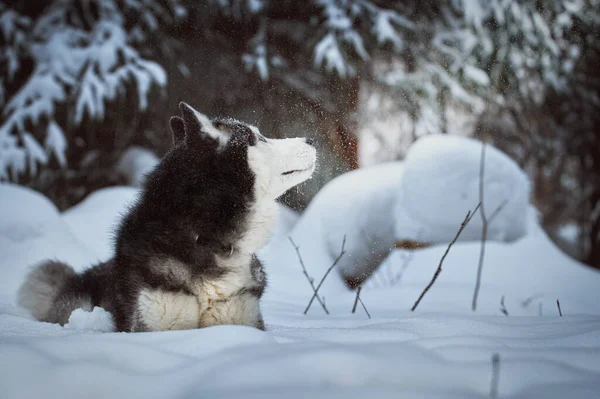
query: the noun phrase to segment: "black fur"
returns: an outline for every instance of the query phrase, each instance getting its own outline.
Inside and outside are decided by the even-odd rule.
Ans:
[[[216,264],[215,254],[225,255],[236,248],[236,244],[245,232],[245,219],[254,200],[253,188],[254,176],[247,163],[247,149],[257,138],[251,131],[223,119],[218,122],[219,126],[228,128],[232,136],[222,148],[218,141],[206,134],[191,110],[183,102],[180,106],[184,118],[174,117],[170,120],[174,146],[152,173],[148,175],[145,187],[139,199],[130,209],[117,230],[115,245],[115,257],[108,262],[96,266],[79,275],[73,276],[56,297],[55,304],[68,304],[62,313],[68,315],[77,302],[74,298],[89,297],[92,306],[102,306],[113,314],[117,331],[143,330],[133,320],[137,298],[141,289],[154,288],[191,294],[190,289],[185,283],[159,275],[149,266],[152,261],[162,258],[174,259],[187,266],[194,279],[215,279],[229,272]],[[260,298],[264,292],[266,281],[260,262],[254,256],[250,266],[256,283],[246,291]],[[65,315],[49,321],[65,323]],[[256,327],[264,329],[261,317]]]

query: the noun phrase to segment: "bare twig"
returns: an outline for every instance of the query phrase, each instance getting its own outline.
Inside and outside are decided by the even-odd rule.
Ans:
[[[414,255],[414,251],[407,251],[401,255],[403,262],[401,268],[393,277],[391,283],[390,281],[390,286],[394,286],[401,281],[403,275],[411,261]]]
[[[509,316],[509,314],[505,305],[505,296],[503,295],[500,302],[501,307],[500,310],[505,316]]]
[[[480,162],[479,200],[481,205],[479,209],[482,221],[482,230],[480,252],[478,268],[475,288],[472,301],[472,310],[475,311],[477,306],[477,300],[480,287],[483,263],[485,252],[485,245],[487,238],[487,234],[488,222],[486,216],[484,205],[484,178],[485,166],[486,144],[482,142],[482,146]]]
[[[521,302],[521,306],[524,308],[527,308],[535,299],[542,298],[543,296],[543,294],[535,294],[525,299],[525,300]]]
[[[338,257],[336,258],[334,262],[329,268],[324,275],[314,291],[314,293],[309,302],[304,312],[306,315],[311,306],[315,298],[318,297],[318,291],[333,268],[334,268],[345,253],[345,251],[346,235],[344,235],[340,253]]]
[[[499,379],[500,367],[500,357],[497,353],[492,356],[492,368],[491,372],[490,391],[489,395],[491,399],[496,399],[498,396]]]
[[[356,291],[356,295],[355,299],[351,313],[353,314],[355,313],[358,302],[359,297],[361,289],[362,289],[362,285],[358,287]]]
[[[492,224],[491,223],[495,218],[503,209],[507,204],[509,202],[508,199],[505,199],[492,213],[488,219],[488,224]]]
[[[556,301],[560,317],[564,316],[562,314],[562,313],[559,300],[557,298],[557,301]]]
[[[506,199],[494,210],[489,218],[486,216],[484,200],[484,187],[485,167],[486,147],[486,143],[482,141],[482,145],[480,161],[479,192],[479,201],[481,205],[480,209],[480,214],[482,221],[482,228],[480,252],[476,281],[472,302],[472,310],[475,311],[477,307],[477,301],[480,288],[483,264],[485,253],[485,249],[487,238],[489,225],[508,203],[508,199]]]
[[[401,255],[402,261],[402,265],[400,269],[393,277],[390,283],[390,286],[394,286],[399,283],[404,273],[411,262],[417,249],[424,248],[429,246],[429,244],[421,241],[419,241],[421,236],[423,235],[423,229],[419,229],[416,236],[415,242],[420,243],[417,247],[410,249],[405,248]],[[398,240],[395,244],[398,245]]]
[[[303,273],[307,279],[312,289],[315,295],[317,291],[314,285],[314,278],[310,277],[305,267],[299,248],[295,243],[291,237],[290,235],[288,238],[290,242],[294,248],[296,252],[301,266],[303,271]],[[318,301],[321,305],[326,314],[329,315],[329,312],[323,300],[317,295],[317,297],[316,297]]]
[[[356,310],[358,302],[360,302],[368,317],[370,319],[371,317],[368,311],[361,298],[360,297],[360,293],[362,289],[362,285],[357,288],[357,291],[354,303],[352,310],[353,315],[354,314]]]
[[[369,319],[371,319],[371,317],[364,303],[360,297],[359,295],[358,298],[358,299],[362,306]]]
[[[481,203],[472,211],[474,212],[469,211],[460,226],[453,240],[449,244],[445,252],[440,260],[438,267],[432,279],[423,291],[411,309],[411,312],[415,310],[424,296],[429,290],[435,282],[442,270],[442,265],[445,258],[454,244],[456,242],[463,230],[470,221],[474,215],[481,205]]]

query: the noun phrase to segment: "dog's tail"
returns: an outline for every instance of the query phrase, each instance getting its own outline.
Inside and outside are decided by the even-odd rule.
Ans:
[[[66,324],[73,310],[80,308],[91,311],[91,296],[83,294],[78,288],[81,284],[81,277],[71,267],[64,263],[55,261],[45,261],[34,268],[26,277],[18,292],[18,304],[29,310],[37,320],[54,323]]]

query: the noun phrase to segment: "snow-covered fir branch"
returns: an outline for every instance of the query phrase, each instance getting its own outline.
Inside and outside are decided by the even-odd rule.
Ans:
[[[3,109],[0,130],[0,180],[16,179],[23,174],[35,175],[38,164],[46,164],[53,156],[62,167],[66,165],[67,140],[64,135],[64,124],[79,125],[86,117],[93,120],[102,120],[106,117],[105,106],[118,98],[134,96],[141,111],[148,107],[150,89],[154,86],[161,87],[166,84],[166,71],[157,63],[143,58],[133,44],[140,39],[140,23],[127,32],[122,9],[116,1],[106,1],[94,3],[72,0],[54,1],[33,24],[26,35],[22,28],[28,25],[28,19],[18,16],[14,10],[2,10],[0,17],[3,35],[9,43],[2,51],[2,62],[7,65],[6,79],[11,79],[18,70],[20,60],[26,58],[32,61],[33,69],[22,85],[7,99]],[[157,26],[157,18],[165,18],[166,11],[156,1],[124,1],[126,7],[140,11],[143,23],[150,31]],[[64,108],[69,116],[68,120],[59,121],[55,118],[58,110]],[[3,84],[1,95],[5,92]]]

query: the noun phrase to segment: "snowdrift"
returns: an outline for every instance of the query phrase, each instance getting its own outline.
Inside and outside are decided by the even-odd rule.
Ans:
[[[389,252],[394,242],[393,206],[397,193],[402,167],[400,163],[378,165],[353,171],[340,176],[328,183],[314,198],[290,233],[293,240],[300,247],[304,262],[318,274],[322,274],[339,254],[345,235],[347,255],[340,260],[339,270],[348,270],[354,268],[357,263],[367,265],[364,271],[369,271],[368,266],[376,266]],[[271,246],[274,251],[267,251],[263,255],[265,262],[277,270],[291,268],[301,270],[294,249],[286,236],[276,236]],[[339,288],[344,284],[338,277],[326,282]],[[294,286],[294,281],[282,282],[281,286]]]
[[[429,135],[418,140],[410,148],[404,161],[404,168],[401,185],[394,210],[395,233],[397,239],[412,239],[434,244],[444,244],[451,241],[467,212],[474,209],[479,202],[480,172],[482,153],[482,142],[470,138],[446,135]],[[488,241],[514,241],[524,236],[527,229],[527,216],[530,192],[528,176],[507,155],[490,145],[486,145],[484,168],[484,189],[483,198],[487,217],[491,218],[495,210],[499,212],[488,225]],[[474,217],[458,238],[462,241],[477,241],[481,238],[482,218]]]
[[[328,183],[316,196],[291,234],[295,242],[301,247],[305,263],[316,268],[321,275],[340,253],[342,241],[346,237],[346,255],[338,262],[337,270],[347,280],[361,282],[371,274],[388,255],[397,242],[408,241],[430,244],[446,244],[452,240],[467,212],[474,209],[479,202],[481,142],[465,137],[442,135],[431,135],[419,139],[409,150],[404,162],[392,162],[360,169],[340,176]],[[489,224],[487,240],[504,242],[517,240],[526,234],[528,221],[529,187],[528,178],[508,156],[487,144],[485,160],[484,197],[487,216],[493,219]],[[482,223],[477,214],[460,236],[460,241],[480,241]],[[293,257],[293,248],[283,240],[276,258],[288,260]]]
[[[15,185],[0,184],[0,397],[10,399],[29,397],[192,398],[201,397],[244,398],[321,398],[400,397],[488,398],[492,354],[499,354],[501,360],[499,393],[502,398],[597,398],[600,387],[600,304],[597,299],[600,274],[567,257],[556,248],[540,228],[533,207],[526,207],[523,229],[497,236],[511,242],[493,241],[488,242],[478,312],[471,313],[470,304],[479,252],[479,241],[458,242],[447,257],[441,275],[414,314],[408,311],[431,277],[446,246],[433,246],[408,255],[406,251],[394,250],[363,289],[361,296],[371,315],[370,320],[360,307],[355,315],[350,313],[355,296],[333,272],[321,289],[331,316],[326,316],[316,302],[306,316],[302,313],[312,293],[287,236],[291,234],[299,245],[309,273],[318,281],[340,249],[342,235],[347,234],[348,255],[356,252],[361,239],[372,239],[379,229],[360,231],[360,227],[386,224],[386,232],[395,237],[394,213],[395,197],[403,182],[406,165],[392,163],[350,173],[335,181],[314,201],[330,208],[311,206],[302,217],[284,207],[274,238],[260,255],[265,261],[270,283],[262,305],[268,331],[238,326],[219,326],[198,330],[133,334],[101,332],[110,328],[111,316],[98,307],[91,312],[75,311],[66,326],[37,322],[14,304],[15,293],[30,265],[49,257],[64,260],[81,269],[112,254],[110,229],[138,194],[136,189],[119,187],[101,190],[61,215],[49,201],[37,193]],[[357,208],[351,199],[358,193],[353,187],[365,188]],[[373,197],[382,213],[372,213],[368,205]],[[564,316],[558,317],[555,301],[559,298]],[[508,318],[499,310],[502,297]]]
[[[93,258],[88,252],[83,244],[62,219],[58,209],[46,198],[37,192],[21,186],[2,183],[0,187],[0,299],[12,301],[18,287],[31,266],[45,259],[52,258],[58,258],[71,264],[78,269],[87,265]]]
[[[113,242],[115,230],[128,208],[138,197],[140,190],[132,187],[111,187],[96,191],[88,196],[80,203],[64,212],[61,217],[71,230],[86,246],[87,250],[95,255],[97,261],[105,261],[113,257]]]

